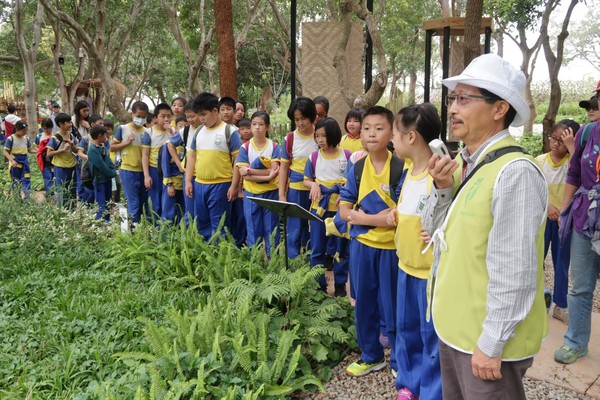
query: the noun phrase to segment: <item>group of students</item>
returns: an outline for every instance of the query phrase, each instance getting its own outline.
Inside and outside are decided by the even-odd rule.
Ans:
[[[93,178],[92,202],[98,202],[97,218],[109,219],[109,201],[114,180],[119,173],[133,227],[144,216],[176,223],[196,224],[197,230],[206,240],[229,231],[240,246],[264,243],[267,257],[279,240],[277,216],[252,201],[251,197],[293,202],[309,210],[326,222],[288,218],[289,255],[292,259],[308,249],[312,266],[325,265],[328,258],[333,260],[335,296],[346,296],[347,275],[355,308],[355,323],[361,358],[347,367],[346,373],[358,377],[386,367],[384,345],[391,344],[390,363],[400,400],[442,398],[438,340],[432,321],[427,320],[427,285],[434,252],[427,244],[431,240],[422,223],[423,211],[434,181],[427,168],[433,153],[428,144],[441,135],[441,120],[434,105],[423,103],[402,108],[396,115],[382,106],[349,110],[344,122],[345,136],[336,120],[328,117],[329,103],[324,97],[294,99],[287,112],[297,129],[286,134],[280,145],[269,138],[270,118],[267,112],[257,111],[247,120],[243,103],[204,92],[189,101],[181,98],[157,105],[151,115],[147,104],[137,101],[131,106],[132,122],[119,126],[112,137],[112,123],[95,116],[87,117],[85,107],[76,107],[76,117],[62,113],[42,122],[43,133],[39,138],[40,160],[47,192],[56,191],[59,205],[68,206],[75,197],[76,159],[86,160]],[[574,134],[580,129],[572,120],[559,121],[550,135],[551,151],[537,158],[549,184],[550,202],[546,232],[546,252],[551,242],[555,269],[554,317],[568,323],[566,294],[569,250],[558,246],[558,222],[570,154],[574,154]],[[11,175],[26,171],[27,152],[34,152],[26,136],[27,125],[17,121],[14,134],[5,143],[5,155],[11,163]],[[326,290],[325,278],[321,275],[319,283]],[[59,131],[51,133],[55,123]]]

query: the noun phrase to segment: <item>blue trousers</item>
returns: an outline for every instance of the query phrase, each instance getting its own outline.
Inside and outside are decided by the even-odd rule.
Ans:
[[[26,198],[28,198],[31,190],[31,176],[29,164],[25,159],[26,162],[19,163],[20,167],[10,167],[10,175],[12,179],[12,186],[11,186],[13,190],[18,190],[20,196],[20,191],[22,190]]]
[[[310,221],[310,250],[311,248],[310,262],[311,266],[324,266],[325,262],[325,254],[334,255],[338,253],[340,261],[334,260],[334,280],[335,284],[345,284],[348,279],[348,258],[343,256],[346,254],[345,244],[348,240],[335,236],[327,236],[324,222]],[[332,211],[328,211],[322,217],[322,219],[333,217],[336,213]],[[326,284],[324,273],[319,279],[319,284],[324,287]]]
[[[203,184],[194,181],[194,185],[193,194],[197,228],[199,233],[208,241],[213,234],[218,231],[220,220],[225,213],[225,221],[224,228],[230,227],[231,209],[231,204],[227,199],[227,192],[232,183]],[[225,231],[218,232],[224,237]]]
[[[178,224],[182,219],[183,215],[185,211],[185,203],[184,198],[185,196],[183,190],[175,190],[175,196],[171,198],[168,194],[168,188],[165,186],[162,191],[162,210],[161,219],[169,221],[174,224]]]
[[[432,321],[426,322],[427,299],[426,294],[427,280],[418,278],[407,274],[402,270],[398,269],[396,313],[396,335],[395,350],[398,372],[395,388],[400,389],[404,387],[410,389],[413,394],[424,400],[436,400],[442,398],[442,385],[438,343],[438,339]]]
[[[300,218],[289,217],[287,220],[288,257],[292,259],[298,256],[302,248],[306,247],[309,238],[308,221]],[[298,190],[289,188],[287,195],[287,201],[290,202],[295,203],[309,211],[311,203],[308,190]]]
[[[568,303],[570,322],[564,337],[564,343],[575,349],[581,349],[587,347],[589,342],[591,330],[591,318],[594,292],[600,267],[600,256],[591,249],[591,240],[575,231],[572,233],[571,248],[571,287],[568,293]]]
[[[94,194],[96,201],[98,204],[98,210],[95,219],[97,220],[102,218],[107,221],[111,220],[110,219],[110,212],[108,212],[108,204],[112,196],[112,180],[107,182],[97,183],[94,184]]]
[[[396,296],[398,273],[398,260],[395,249],[393,250],[372,248],[361,243],[357,240],[352,240],[350,246],[350,279],[354,289],[356,302],[355,307],[355,322],[358,344],[362,350],[361,357],[366,363],[373,363],[381,361],[384,357],[384,350],[379,342],[380,326],[380,318],[385,320],[385,332],[392,345],[390,356],[390,364],[393,370],[397,370],[395,350],[396,332]]]
[[[274,200],[278,200],[278,191],[274,190],[261,194],[253,194],[244,190],[243,208],[247,234],[247,246],[250,247],[262,240],[265,244],[266,253],[270,257],[271,251],[270,235],[275,231],[277,231],[274,238],[274,245],[277,246],[279,242],[279,217],[275,214],[263,207],[252,201],[246,198],[250,196]]]
[[[152,180],[152,185],[148,192],[151,204],[151,208],[153,213],[152,216],[155,219],[159,219],[162,214],[162,197],[163,187],[162,178],[158,174],[158,168],[149,166],[149,173]]]
[[[76,191],[74,179],[75,179],[75,167],[65,168],[55,166],[54,169],[57,198],[57,203],[59,207],[70,208],[74,205],[76,198]]]
[[[53,195],[54,185],[54,174],[52,168],[53,167],[45,167],[41,172],[44,183],[44,188],[46,193],[46,197],[50,199]]]
[[[570,246],[567,245],[563,246],[559,239],[559,229],[558,222],[547,219],[546,230],[545,228],[544,258],[549,250],[550,243],[552,243],[551,250],[554,269],[554,280],[553,301],[558,307],[567,308],[568,276],[570,257]],[[570,234],[567,241],[570,242]]]
[[[231,225],[230,230],[237,246],[241,248],[247,239],[247,232],[245,218],[244,203],[243,199],[239,198],[232,202],[231,217]]]
[[[194,220],[195,216],[195,212],[194,199],[193,197],[191,198],[185,195],[186,179],[184,173],[183,178],[183,185],[184,201],[185,205],[184,210],[184,222],[186,226],[189,226],[190,222]]]
[[[85,204],[90,205],[94,203],[94,190],[89,188],[85,187],[81,181],[80,172],[80,163],[84,161],[78,159],[75,170],[75,182],[77,194],[78,199]]]
[[[137,172],[122,169],[120,173],[125,197],[127,202],[127,210],[130,217],[130,221],[133,223],[138,223],[141,219],[142,212],[146,212],[146,215],[150,217],[150,213],[148,201],[148,193],[145,188],[143,172]]]

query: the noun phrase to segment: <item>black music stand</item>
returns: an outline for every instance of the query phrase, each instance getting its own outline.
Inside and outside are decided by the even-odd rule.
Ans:
[[[283,225],[284,245],[285,267],[289,269],[287,235],[287,217],[293,217],[321,222],[323,222],[322,219],[295,203],[286,202],[255,197],[247,197],[247,199],[251,200],[275,214],[279,215]]]

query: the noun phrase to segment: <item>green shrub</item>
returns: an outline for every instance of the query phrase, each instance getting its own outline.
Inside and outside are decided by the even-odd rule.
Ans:
[[[541,154],[542,154],[543,150],[543,135],[522,135],[518,140],[519,144],[527,150],[532,157],[536,157]]]
[[[556,121],[559,121],[563,119],[572,119],[580,123],[584,123],[588,121],[586,110],[579,107],[579,101],[563,102],[560,107],[556,117]],[[537,114],[534,123],[541,124],[548,107],[548,101],[541,103],[536,106]]]
[[[214,237],[207,243],[193,230],[182,226],[176,229],[165,227],[157,229],[142,224],[135,235],[121,235],[108,252],[113,255],[106,261],[118,270],[137,268],[144,274],[152,274],[181,288],[196,293],[198,304],[196,311],[184,312],[171,311],[167,323],[159,324],[151,322],[146,323],[146,339],[150,346],[151,352],[121,354],[120,359],[132,363],[133,369],[144,367],[145,375],[138,378],[142,385],[135,391],[143,398],[174,398],[178,395],[201,399],[228,398],[279,397],[308,388],[322,388],[319,379],[329,379],[331,375],[330,363],[340,360],[345,349],[356,347],[351,306],[346,299],[331,299],[318,290],[317,278],[324,270],[309,267],[306,259],[301,257],[291,260],[289,271],[285,270],[283,257],[276,252],[265,262],[263,246],[238,249],[231,239],[227,241]],[[108,382],[104,398],[114,398],[114,392],[123,393],[124,389],[118,383]]]
[[[265,261],[263,247],[238,250],[231,241],[213,239],[207,244],[193,229],[139,225],[135,234],[124,234],[93,219],[94,210],[83,207],[70,211],[59,209],[55,204],[24,201],[10,191],[7,175],[0,177],[0,321],[0,398],[113,399],[154,398],[180,393],[201,398],[280,398],[298,390],[322,388],[320,381],[331,376],[331,364],[341,358],[346,349],[356,347],[352,309],[347,299],[332,299],[317,290],[316,277],[324,270],[308,268],[307,258],[300,257],[290,262],[290,271],[284,270],[282,257],[275,252],[270,261]]]

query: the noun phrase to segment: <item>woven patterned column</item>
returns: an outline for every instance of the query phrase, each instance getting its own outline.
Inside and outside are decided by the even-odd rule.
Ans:
[[[321,95],[327,97],[330,103],[329,116],[335,118],[339,124],[345,134],[343,123],[346,115],[350,108],[343,99],[337,80],[337,75],[333,63],[333,58],[337,50],[338,43],[343,27],[343,22],[306,22],[302,24],[302,95],[312,98]],[[363,66],[364,36],[361,23],[353,23],[351,32],[346,51],[349,69],[348,73],[350,85],[355,92],[363,93]]]

